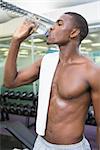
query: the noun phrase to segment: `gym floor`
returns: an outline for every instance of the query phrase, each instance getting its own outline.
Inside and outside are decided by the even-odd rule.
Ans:
[[[13,136],[7,135],[0,135],[0,140],[1,142],[0,143],[1,147],[0,145],[0,150],[11,150],[16,147],[16,148],[23,149],[23,145],[15,138]]]
[[[23,149],[26,147],[18,140],[13,136],[6,130],[2,128],[0,128],[0,150],[13,150],[14,148],[18,148],[22,150]],[[7,122],[11,122],[18,121],[22,123],[26,126],[28,125],[27,118],[27,117],[20,116],[16,115],[9,115],[10,119],[9,121],[4,120],[6,121],[0,121],[0,125],[3,123]],[[34,132],[33,127],[34,126],[31,126],[34,122],[34,118],[30,118],[29,124],[30,124],[30,128],[28,129],[32,132]]]

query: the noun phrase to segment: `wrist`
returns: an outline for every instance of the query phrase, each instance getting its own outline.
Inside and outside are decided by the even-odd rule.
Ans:
[[[20,39],[14,36],[13,35],[11,42],[12,43],[16,44],[15,43],[18,45],[20,45],[22,42]]]

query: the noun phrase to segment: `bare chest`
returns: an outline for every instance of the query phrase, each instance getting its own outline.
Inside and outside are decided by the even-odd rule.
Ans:
[[[84,70],[80,69],[82,68],[78,66],[76,67],[77,66],[72,66],[70,67],[58,67],[55,73],[52,84],[51,92],[51,96],[57,95],[58,94],[61,98],[65,99],[69,99],[76,98],[80,96],[86,92],[87,92],[88,88],[88,84],[86,80],[86,76]]]

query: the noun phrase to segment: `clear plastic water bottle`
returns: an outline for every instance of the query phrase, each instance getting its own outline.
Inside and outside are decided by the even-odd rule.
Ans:
[[[39,20],[41,19],[35,18],[37,17],[31,14],[28,14],[25,18],[28,20],[32,21],[33,22],[34,22],[36,27],[32,30],[30,34],[33,32],[34,34],[34,31],[40,34],[41,35],[47,36],[48,34],[48,30],[45,24],[44,24]]]

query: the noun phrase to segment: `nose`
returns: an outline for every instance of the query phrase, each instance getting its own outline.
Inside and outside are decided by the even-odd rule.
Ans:
[[[54,30],[55,26],[55,24],[54,24],[50,27],[49,31],[50,31]]]
[[[50,26],[50,31],[54,30],[53,29],[53,25],[51,28]]]

